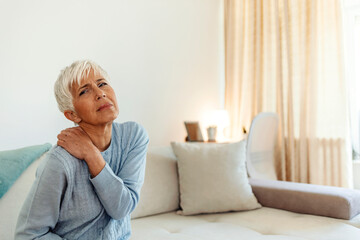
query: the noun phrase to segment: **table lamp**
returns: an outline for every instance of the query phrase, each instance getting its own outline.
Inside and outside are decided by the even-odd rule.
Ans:
[[[210,112],[209,121],[208,134],[209,135],[209,133],[213,133],[214,129],[216,129],[215,135],[216,137],[215,138],[216,142],[223,142],[227,140],[224,134],[224,129],[230,125],[230,121],[229,116],[227,110],[221,109],[217,109]],[[208,136],[209,137],[209,141],[214,141],[213,134],[212,136]]]

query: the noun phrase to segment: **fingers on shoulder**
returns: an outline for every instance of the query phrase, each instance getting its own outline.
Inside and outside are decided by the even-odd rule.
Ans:
[[[64,140],[60,139],[58,139],[57,144],[57,145],[62,147],[65,148],[66,142]]]
[[[61,131],[59,135],[62,135],[67,136],[78,132],[82,129],[79,127],[74,127],[72,128],[67,128]]]

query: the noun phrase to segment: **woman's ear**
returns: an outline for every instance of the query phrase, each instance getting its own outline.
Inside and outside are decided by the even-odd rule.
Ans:
[[[79,118],[75,112],[70,110],[65,110],[64,113],[64,115],[68,120],[73,121],[73,122],[79,124],[77,123],[81,122],[81,118]]]

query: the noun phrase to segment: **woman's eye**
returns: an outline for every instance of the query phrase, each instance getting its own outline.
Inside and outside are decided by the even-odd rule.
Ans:
[[[101,87],[107,85],[107,83],[103,82],[99,84],[98,87]]]
[[[79,95],[80,96],[87,92],[86,88],[85,90],[81,91]]]

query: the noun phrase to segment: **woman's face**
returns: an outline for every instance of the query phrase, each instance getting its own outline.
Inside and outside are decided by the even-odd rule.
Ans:
[[[94,74],[94,70],[91,70],[87,78],[81,79],[80,84],[74,83],[71,88],[73,99],[73,103],[75,111],[75,116],[74,121],[80,125],[84,124],[97,125],[101,125],[105,124],[110,123],[115,120],[119,113],[118,106],[115,94],[113,88],[109,84],[102,76],[98,74]]]

